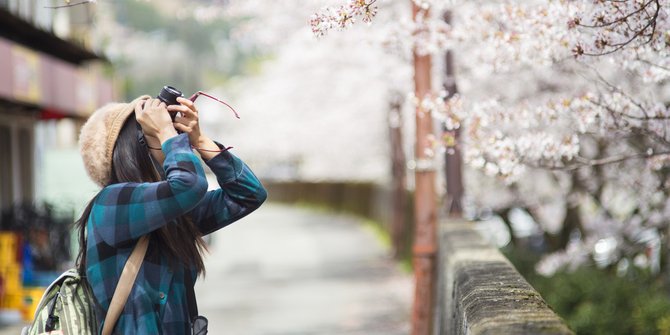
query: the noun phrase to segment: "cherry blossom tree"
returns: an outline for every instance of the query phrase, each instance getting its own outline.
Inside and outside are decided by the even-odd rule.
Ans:
[[[244,42],[260,45],[272,55],[267,61],[263,62],[257,74],[241,78],[234,78],[225,90],[237,109],[241,112],[242,119],[232,124],[224,122],[216,128],[232,143],[240,143],[235,149],[255,166],[255,171],[267,179],[372,182],[384,184],[389,182],[388,101],[391,89],[400,86],[404,93],[411,85],[411,67],[395,57],[389,57],[376,41],[381,40],[381,33],[369,33],[364,25],[319,41],[314,38],[306,20],[315,8],[321,6],[322,0],[290,0],[271,2],[260,0],[231,0],[226,9],[227,15],[248,18],[245,24],[235,28],[232,35]],[[391,21],[390,11],[384,11],[378,18]],[[380,8],[388,9],[383,3]]]
[[[439,153],[453,146],[463,146],[465,159],[469,166],[497,179],[492,184],[505,185],[506,201],[495,200],[493,204],[477,190],[470,190],[474,204],[502,209],[516,206],[527,208],[550,239],[558,239],[555,252],[538,264],[538,271],[549,275],[565,265],[570,269],[587,262],[624,269],[631,263],[659,271],[661,250],[668,250],[666,243],[670,205],[668,200],[670,145],[668,132],[670,57],[670,3],[664,0],[600,1],[553,0],[520,2],[508,1],[415,1],[423,10],[417,22],[384,22],[375,20],[377,1],[352,0],[338,7],[327,8],[313,15],[310,22],[314,34],[321,37],[335,29],[343,29],[359,21],[376,24],[389,33],[382,47],[395,46],[400,49],[439,54],[449,47],[457,53],[460,94],[443,103],[444,92],[413,99],[447,127],[447,133],[434,135],[435,152]],[[443,10],[454,11],[454,25],[448,25],[441,20]],[[546,215],[555,207],[563,221],[558,226],[549,224],[558,215]],[[457,143],[448,131],[460,129],[463,136]],[[534,188],[540,180],[551,192]]]

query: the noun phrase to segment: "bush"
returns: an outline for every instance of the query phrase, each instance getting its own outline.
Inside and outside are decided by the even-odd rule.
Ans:
[[[524,251],[510,249],[502,250],[531,285],[535,287],[545,300],[568,324],[578,334],[592,334],[623,335],[670,334],[670,290],[660,277],[641,271],[632,271],[625,277],[619,277],[612,269],[599,269],[592,267],[583,267],[573,272],[560,272],[551,277],[544,277],[535,273],[533,266],[539,257]]]

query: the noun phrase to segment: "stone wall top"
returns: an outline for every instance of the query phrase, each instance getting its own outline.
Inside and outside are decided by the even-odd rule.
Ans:
[[[556,334],[573,334],[561,318],[550,309],[540,295],[518,272],[514,267],[497,249],[486,242],[474,228],[472,223],[461,221],[450,221],[440,224],[439,242],[440,250],[438,257],[438,291],[436,329],[438,334],[539,334],[543,335]]]

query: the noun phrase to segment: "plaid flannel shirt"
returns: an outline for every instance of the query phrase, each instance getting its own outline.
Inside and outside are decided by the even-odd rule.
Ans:
[[[251,170],[239,159],[228,152],[222,152],[206,163],[214,173],[221,188],[207,193],[208,186],[203,169],[197,157],[191,150],[187,134],[181,134],[163,143],[162,148],[165,154],[164,168],[167,180],[153,183],[120,183],[107,186],[97,196],[87,223],[88,232],[86,273],[97,302],[97,314],[102,321],[109,306],[121,272],[137,241],[140,237],[173,222],[178,216],[189,214],[203,235],[211,233],[243,217],[259,207],[266,198],[266,191]],[[190,275],[195,283],[196,273],[194,269],[173,270],[169,265],[167,257],[156,248],[156,244],[151,238],[145,258],[122,314],[115,327],[114,334],[188,334],[190,325],[184,276]]]

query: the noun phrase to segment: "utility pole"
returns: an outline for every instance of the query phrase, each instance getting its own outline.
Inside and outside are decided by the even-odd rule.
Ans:
[[[463,210],[462,201],[464,190],[462,174],[462,158],[460,144],[460,129],[456,129],[449,134],[443,125],[444,136],[453,136],[455,145],[452,152],[445,152],[445,167],[447,196],[446,209],[450,217],[462,217]],[[443,84],[443,88],[448,92],[446,99],[453,97],[457,92],[455,76],[453,54],[451,50],[447,50],[445,56],[445,75]],[[444,21],[448,24],[451,24],[451,10],[446,10],[443,16]]]
[[[391,146],[391,151],[392,193],[391,206],[393,211],[391,221],[391,234],[393,246],[394,257],[399,258],[406,247],[406,239],[405,239],[407,227],[406,220],[407,201],[406,176],[406,157],[403,145],[402,126],[402,109],[403,97],[401,93],[397,92],[393,92],[390,97],[389,110],[389,131]]]
[[[415,292],[412,316],[412,335],[430,335],[432,331],[433,319],[434,283],[435,273],[437,204],[435,186],[435,164],[434,159],[426,154],[426,150],[431,147],[428,135],[433,132],[432,117],[428,111],[423,110],[422,104],[419,102],[416,107],[415,184],[415,233],[413,251],[413,264],[415,275]],[[416,48],[413,52],[415,95],[419,101],[432,94],[431,83],[431,55],[418,55]],[[412,0],[412,13],[415,21],[420,10],[416,3]]]

